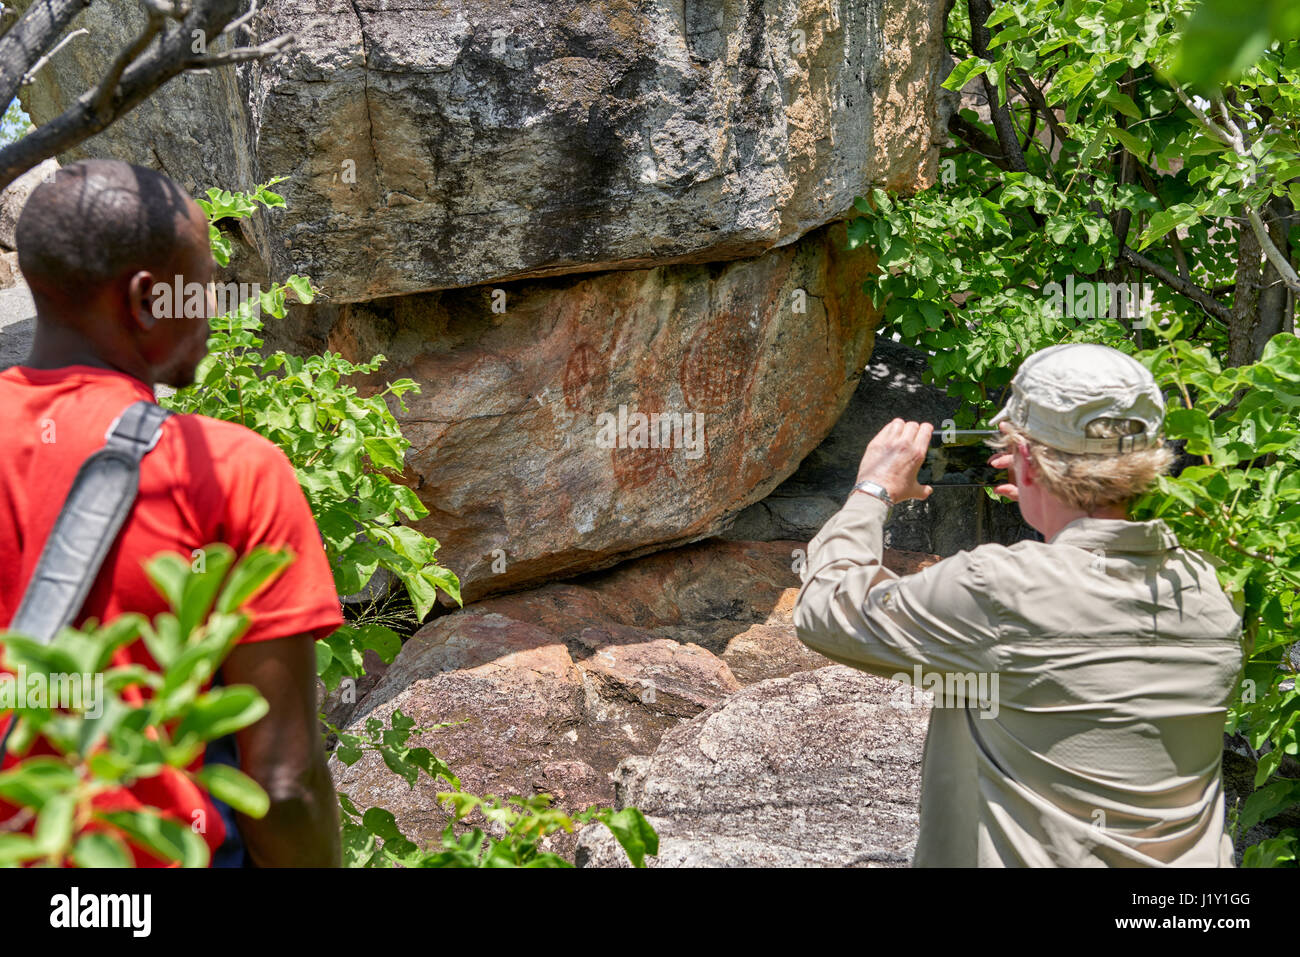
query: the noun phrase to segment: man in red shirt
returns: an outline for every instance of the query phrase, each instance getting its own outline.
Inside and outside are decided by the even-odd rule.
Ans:
[[[208,317],[159,316],[154,309],[156,283],[210,283],[214,269],[204,212],[172,180],[152,170],[115,161],[91,160],[67,166],[33,192],[17,225],[18,262],[34,298],[37,314],[34,341],[27,363],[0,373],[0,538],[0,628],[11,622],[75,474],[86,457],[103,445],[108,424],[135,400],[154,400],[153,383],[188,386],[206,350]],[[261,866],[337,866],[339,859],[338,808],[317,723],[314,642],[343,623],[321,538],[291,465],[276,445],[242,426],[197,415],[177,415],[165,422],[160,442],[141,462],[138,497],[76,622],[134,612],[153,617],[167,608],[144,574],[141,561],[167,550],[189,557],[210,543],[225,542],[241,555],[260,545],[292,549],[296,561],[244,607],[252,623],[221,669],[224,683],[253,685],[269,702],[269,714],[236,735],[240,765],[270,796],[270,811],[260,820],[238,817],[238,834],[230,836],[212,799],[178,771],[140,783],[121,795],[122,801],[150,804],[203,832],[212,850],[240,836],[252,863]],[[141,641],[119,650],[116,664],[135,662],[156,668]],[[158,863],[135,848],[138,863]],[[0,820],[15,811],[0,802]]]

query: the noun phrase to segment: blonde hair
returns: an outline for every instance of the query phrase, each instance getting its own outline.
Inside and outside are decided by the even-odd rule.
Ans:
[[[1011,453],[1016,443],[1023,442],[1028,448],[1028,455],[1045,489],[1066,504],[1089,513],[1104,507],[1123,504],[1147,490],[1173,463],[1174,453],[1164,445],[1125,453],[1080,454],[1064,452],[1035,441],[1014,425],[1009,425],[1009,431],[985,441],[994,449]],[[1088,437],[1107,438],[1144,432],[1144,425],[1137,420],[1098,418],[1088,423],[1085,430]]]

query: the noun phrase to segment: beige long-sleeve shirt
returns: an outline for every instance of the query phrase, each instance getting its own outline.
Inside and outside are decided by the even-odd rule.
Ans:
[[[1165,523],[1082,518],[1064,527],[1049,543],[1024,541],[1011,546],[981,545],[902,578],[882,566],[884,503],[857,492],[811,541],[794,616],[800,640],[835,661],[936,692],[923,761],[920,833],[913,866],[1233,866],[1233,847],[1225,832],[1221,766],[1224,717],[1238,684],[1243,661],[1240,617],[1205,558],[1180,548]]]

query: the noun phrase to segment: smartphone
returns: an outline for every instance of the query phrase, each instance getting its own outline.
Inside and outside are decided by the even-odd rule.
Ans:
[[[935,486],[993,486],[1005,483],[1008,479],[1005,470],[992,468],[987,461],[997,452],[984,443],[986,439],[999,434],[998,430],[942,430],[936,427],[923,464],[918,475],[919,484]]]

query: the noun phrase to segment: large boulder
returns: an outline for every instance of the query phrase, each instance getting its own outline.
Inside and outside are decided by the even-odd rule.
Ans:
[[[33,190],[44,180],[52,176],[58,171],[59,165],[55,159],[47,159],[20,176],[0,193],[0,291],[21,287],[26,288],[19,268],[16,248],[16,228],[23,209]],[[0,339],[0,368],[14,363],[7,361],[11,350]],[[0,306],[0,329],[6,328],[5,310]],[[16,351],[21,349],[21,355],[26,356],[26,343],[12,347]],[[16,330],[5,330],[12,336]]]
[[[292,32],[297,45],[277,59],[177,78],[119,122],[65,157],[111,156],[162,168],[194,193],[209,187],[240,188],[283,174],[287,211],[249,223],[244,234],[265,274],[308,273],[337,302],[561,273],[755,256],[842,216],[870,184],[906,189],[934,180],[939,81],[946,66],[941,39],[943,0],[783,0],[761,3],[674,0],[265,0],[243,39],[254,43]],[[91,31],[59,51],[21,95],[36,122],[49,120],[100,78],[112,56],[140,32],[140,4],[93,4],[76,22]]]
[[[242,188],[281,174],[288,207],[239,221],[231,278],[254,282],[306,272],[324,295],[266,336],[272,345],[298,351],[328,346],[353,357],[389,356],[381,378],[412,377],[424,388],[399,418],[412,443],[407,478],[431,512],[420,528],[445,544],[440,557],[472,600],[708,537],[786,478],[840,417],[869,354],[877,314],[860,287],[874,263],[867,252],[843,253],[844,218],[871,184],[907,190],[932,182],[944,107],[941,0],[776,0],[769,2],[418,0],[266,0],[238,37],[249,44],[290,32],[298,41],[283,57],[179,77],[72,155],[114,156],[162,168],[195,194],[212,185]],[[91,32],[62,48],[24,91],[24,104],[40,123],[101,76],[106,51],[121,48],[140,28],[138,8],[94,4],[77,21]],[[703,433],[678,433],[668,449],[638,427],[638,414],[703,418]],[[612,448],[600,426],[608,414],[620,431]]]
[[[432,622],[410,639],[374,688],[350,714],[335,712],[356,733],[373,717],[386,726],[397,708],[425,729],[444,722],[461,722],[418,735],[416,740],[448,762],[468,791],[498,795],[548,793],[567,811],[615,801],[612,773],[628,755],[650,755],[667,732],[756,682],[824,666],[827,660],[800,644],[791,622],[802,542],[738,543],[715,540],[652,555],[603,573],[483,601]],[[351,768],[331,759],[336,785],[361,807],[381,806],[393,812],[406,833],[424,844],[434,843],[448,819],[434,796],[447,785],[422,778],[415,790],[398,783],[376,754],[368,753]],[[890,552],[886,563],[903,574],[934,560],[932,556]],[[573,836],[559,835],[550,846],[565,853],[573,848]]]
[[[407,376],[425,385],[397,415],[413,447],[406,459],[410,481],[431,515],[418,526],[445,545],[439,559],[459,576],[467,601],[558,576],[602,568],[649,551],[701,539],[723,528],[731,514],[762,498],[792,472],[840,417],[870,352],[876,314],[861,285],[874,266],[868,253],[843,251],[844,226],[837,223],[778,250],[721,265],[677,265],[416,295],[336,308],[321,332],[330,348],[354,358],[389,357],[374,382]],[[670,435],[636,427],[636,415],[676,415]]]
[[[918,836],[921,765],[929,711],[928,695],[899,694],[900,685],[838,665],[755,684],[666,734],[651,757],[629,757],[617,770],[619,806],[638,806],[660,835],[659,856],[647,860],[652,867],[693,867],[908,866]],[[580,833],[576,856],[580,866],[627,866],[626,858],[608,833],[595,827]]]

